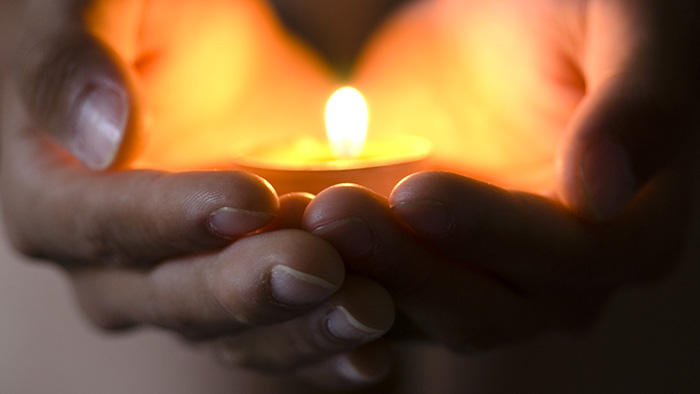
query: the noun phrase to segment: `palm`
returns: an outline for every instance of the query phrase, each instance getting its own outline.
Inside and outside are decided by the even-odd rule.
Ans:
[[[506,187],[543,191],[552,185],[554,174],[554,155],[565,127],[583,94],[583,81],[575,65],[575,42],[561,37],[574,37],[573,27],[562,22],[570,19],[561,17],[573,11],[563,9],[567,2],[557,9],[547,1],[535,2],[437,1],[418,5],[398,17],[377,38],[368,49],[357,73],[358,85],[378,102],[374,107],[375,130],[390,130],[425,135],[436,143],[438,166],[470,176],[485,179]]]
[[[276,138],[296,129],[323,137],[322,111],[326,99],[337,85],[350,82],[365,93],[371,110],[370,134],[399,133],[426,135],[436,144],[436,165],[515,188],[541,190],[551,187],[554,172],[553,157],[563,129],[583,93],[583,82],[573,59],[576,42],[560,38],[575,36],[572,27],[560,22],[569,9],[540,10],[545,4],[437,1],[411,5],[389,18],[368,43],[348,81],[340,81],[311,50],[280,30],[269,9],[255,3],[210,1],[150,2],[134,28],[142,32],[134,46],[108,38],[116,48],[137,48],[122,53],[145,89],[146,106],[152,115],[145,148],[135,166],[189,168],[227,162],[235,152],[235,144],[247,138]],[[110,25],[103,19],[95,18],[95,24]]]

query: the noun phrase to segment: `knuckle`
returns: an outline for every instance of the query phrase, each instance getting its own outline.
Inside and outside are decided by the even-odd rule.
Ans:
[[[82,312],[86,319],[94,326],[105,331],[115,332],[124,331],[135,326],[135,323],[129,321],[120,317],[115,314],[108,311],[107,309],[93,303],[81,301],[79,304]]]
[[[101,269],[76,269],[68,271],[75,291],[76,299],[78,306],[82,313],[91,324],[103,330],[110,331],[121,331],[135,326],[136,322],[126,317],[115,308],[115,302],[107,289],[109,286],[104,282],[100,280]]]
[[[135,324],[128,322],[124,320],[115,318],[106,314],[94,313],[84,313],[87,319],[92,325],[104,331],[114,332],[118,332],[125,331],[134,327]]]
[[[7,240],[12,248],[19,253],[27,257],[34,258],[42,258],[44,257],[40,247],[36,243],[32,241],[32,238],[27,236],[16,228],[18,227],[10,225],[6,225],[5,232]]]

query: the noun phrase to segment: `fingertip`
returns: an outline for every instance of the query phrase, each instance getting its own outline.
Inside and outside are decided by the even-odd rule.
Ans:
[[[265,325],[284,321],[323,302],[336,293],[345,280],[345,268],[340,257],[333,247],[321,239],[301,230],[285,229],[255,234],[240,239],[224,250],[219,259],[223,265],[217,271],[216,277],[212,278],[219,303],[247,323]]]
[[[371,343],[356,349],[352,352],[339,358],[337,362],[337,368],[340,376],[352,383],[356,385],[370,385],[379,383],[385,379],[390,373],[393,363],[389,352],[385,347],[377,343]]]
[[[142,127],[142,114],[136,81],[123,61],[111,50],[85,31],[73,30],[50,37],[49,43],[41,42],[29,47],[35,52],[23,54],[14,76],[21,95],[33,120],[87,167],[94,170],[99,170],[126,165],[138,149]]]
[[[316,304],[320,301],[325,299],[338,290],[341,284],[335,275],[316,275],[293,268],[287,265],[279,264],[271,268],[269,276],[269,287],[273,298],[282,305],[296,306],[311,305]],[[331,279],[327,276],[333,276]]]
[[[469,181],[469,179],[457,174],[445,171],[426,171],[410,175],[399,182],[389,195],[389,203],[392,207],[403,203],[421,200],[427,200],[434,199],[434,196],[452,192],[455,184],[459,182],[463,183]]]
[[[68,147],[84,165],[92,169],[103,170],[112,165],[115,160],[125,134],[130,111],[130,107],[126,93],[123,89],[102,84],[98,84],[85,88],[84,92],[79,95],[79,100],[83,102],[78,105],[76,124],[76,134],[74,139],[68,141]]]
[[[273,221],[274,217],[271,213],[262,211],[253,211],[228,207],[223,207],[217,209],[211,213],[209,220],[210,231],[215,235],[223,238],[232,239],[240,237],[257,230],[267,225]]]
[[[306,209],[314,197],[312,194],[301,192],[296,192],[283,195],[279,197],[279,208],[277,217],[275,219],[265,230],[285,229],[294,228],[301,228],[303,216]]]
[[[281,230],[269,238],[275,238],[275,244],[268,244],[268,260],[271,265],[268,272],[268,287],[272,300],[279,305],[295,309],[300,308],[304,309],[314,306],[327,299],[339,290],[345,279],[345,269],[342,261],[335,250],[324,241],[307,233],[297,230]]]
[[[366,207],[366,202],[384,202],[384,198],[370,190],[361,186],[353,184],[341,184],[333,186],[322,191],[310,202],[304,214],[303,223],[304,228],[311,231],[319,227],[330,223],[340,218],[345,218],[347,213],[355,213],[364,212]]]
[[[263,227],[271,222],[277,215],[280,209],[280,201],[275,191],[267,181],[257,175],[242,171],[219,171],[215,172],[193,172],[188,176],[202,180],[202,193],[196,196],[204,206],[214,208],[208,213],[210,229],[217,234],[230,238],[236,238]]]
[[[272,186],[262,178],[250,173],[241,171],[223,171],[210,174],[217,178],[210,179],[212,184],[220,186],[207,195],[201,196],[206,204],[207,200],[214,209],[209,213],[208,228],[212,234],[227,239],[235,239],[263,228],[271,223],[275,218],[279,210],[279,200]],[[219,201],[211,205],[211,200]]]
[[[335,338],[350,341],[361,341],[377,339],[387,331],[381,329],[375,328],[364,323],[357,318],[344,306],[336,306],[329,314],[326,321],[327,329]]]
[[[412,174],[402,179],[393,189],[389,195],[388,199],[391,206],[397,205],[410,200],[414,199],[414,194],[420,191],[423,180],[431,177],[431,174],[440,173],[437,171],[429,171],[425,172],[421,172]]]
[[[450,234],[458,224],[454,213],[450,206],[451,199],[465,200],[467,197],[458,186],[468,179],[457,175],[440,171],[431,171],[415,174],[405,179],[393,190],[389,198],[390,207],[394,215],[404,224],[423,236],[430,238],[441,238]]]
[[[624,147],[619,143],[606,136],[602,136],[587,144],[580,152],[573,153],[562,160],[569,161],[564,165],[570,167],[565,169],[561,175],[560,189],[559,193],[562,199],[582,218],[596,222],[604,222],[613,218],[632,200],[637,188],[637,184],[629,155]]]
[[[343,288],[338,292],[338,297],[342,297],[342,302],[331,310],[326,319],[326,325],[328,330],[335,338],[356,343],[367,343],[381,337],[387,333],[393,325],[396,313],[393,299],[389,292],[377,282],[360,276],[350,275],[345,280]],[[333,298],[332,302],[339,298]]]
[[[375,230],[370,223],[370,219],[389,216],[385,210],[386,202],[379,196],[367,189],[354,185],[339,185],[322,191],[310,204],[305,213],[303,220],[303,228],[329,242],[340,254],[347,265],[352,269],[356,269],[355,263],[360,262],[371,256],[377,246]]]
[[[300,230],[279,230],[269,236],[275,244],[269,244],[270,251],[270,260],[275,264],[270,268],[269,281],[269,287],[273,298],[281,304],[293,307],[304,307],[317,304],[325,300],[337,291],[345,281],[345,267],[342,260],[334,248],[322,239]]]
[[[273,189],[265,180],[253,174],[241,171],[196,171],[198,172],[164,173],[148,178],[131,186],[133,190],[139,190],[144,193],[142,209],[151,213],[159,213],[164,218],[154,225],[168,232],[176,231],[180,238],[181,246],[187,246],[188,250],[219,246],[259,230],[269,225],[279,213],[279,201]],[[122,175],[121,179],[135,181],[137,173],[121,172],[114,175]],[[155,232],[153,236],[160,237],[162,233]],[[145,174],[150,172],[143,171],[139,174]]]
[[[375,341],[359,347],[348,353],[337,356],[333,361],[333,370],[338,380],[335,385],[347,388],[354,388],[365,387],[379,384],[387,378],[391,372],[393,365],[393,360],[388,346],[381,341]]]
[[[427,237],[434,238],[441,238],[447,236],[456,225],[452,214],[445,204],[439,201],[433,200],[416,200],[405,202],[392,206],[392,210],[396,217],[405,224],[419,233]]]
[[[312,194],[304,192],[295,192],[283,195],[279,197],[280,201],[280,205],[284,205],[286,209],[287,208],[296,212],[299,211],[303,212],[313,199],[315,196]]]
[[[333,245],[347,263],[352,264],[353,262],[360,261],[370,256],[375,249],[376,241],[375,231],[367,220],[361,217],[354,216],[346,217],[342,217],[314,227],[310,230],[313,234],[325,239]]]
[[[678,86],[679,78],[667,79],[664,73],[647,74],[648,69],[638,68],[635,61],[630,62],[624,61],[611,71],[606,68],[605,78],[592,85],[570,120],[556,156],[556,187],[559,198],[566,205],[583,221],[595,223],[609,222],[617,217],[629,204],[642,188],[662,170],[674,162],[685,148],[696,117],[694,107],[688,105],[695,100],[682,99],[688,91],[686,86]],[[663,99],[672,96],[673,100]],[[642,46],[635,49],[646,49]]]
[[[304,380],[317,387],[332,390],[354,390],[377,385],[386,380],[390,374],[393,366],[393,359],[389,346],[381,341],[374,341],[357,348],[348,353],[340,354],[318,364],[301,369],[298,373]]]

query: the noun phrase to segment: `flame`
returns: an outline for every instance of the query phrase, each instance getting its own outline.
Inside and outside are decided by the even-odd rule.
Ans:
[[[357,89],[350,87],[342,87],[332,94],[327,103],[325,117],[327,133],[331,149],[336,158],[343,159],[351,159],[356,158],[361,155],[366,141],[368,118],[368,112],[366,103],[362,95]]]

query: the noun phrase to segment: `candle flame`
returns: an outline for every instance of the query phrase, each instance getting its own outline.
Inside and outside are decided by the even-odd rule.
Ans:
[[[368,110],[364,99],[362,95],[357,89],[350,87],[342,87],[332,94],[327,103],[325,115],[327,134],[331,148],[335,156],[340,159],[352,159],[357,157],[362,153],[365,143],[367,131],[368,117]]]

